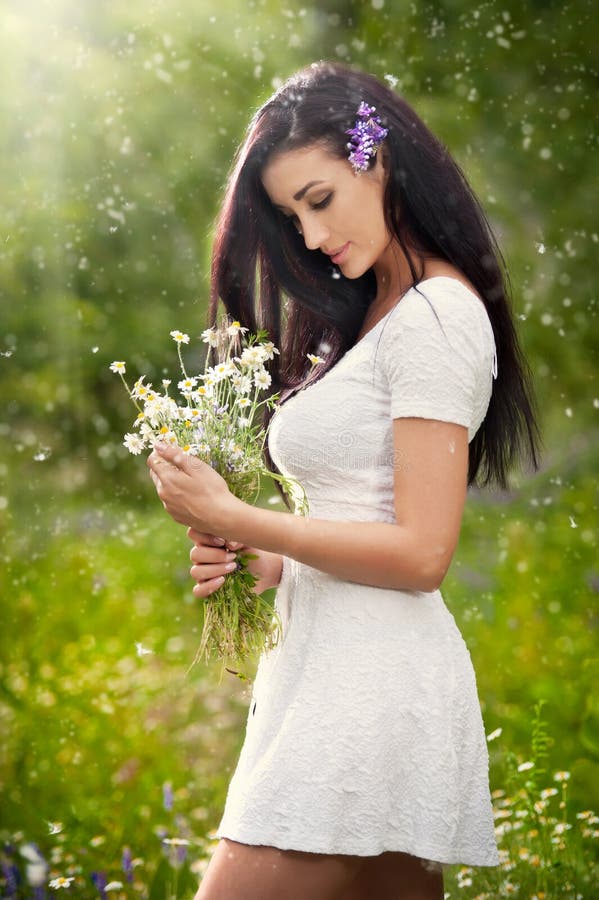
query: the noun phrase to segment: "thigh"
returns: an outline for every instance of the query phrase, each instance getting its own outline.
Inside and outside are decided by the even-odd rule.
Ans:
[[[194,900],[308,900],[339,900],[354,879],[365,859],[355,856],[320,854],[278,849],[273,847],[247,845],[224,838],[219,841]]]
[[[349,887],[339,896],[339,900],[371,900],[375,897],[379,900],[443,900],[444,896],[442,866],[432,863],[404,853],[396,852],[386,852],[378,856],[364,858],[364,863],[359,869]]]

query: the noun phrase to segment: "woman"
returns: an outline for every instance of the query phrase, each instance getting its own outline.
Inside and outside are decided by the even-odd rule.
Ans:
[[[255,508],[234,498],[212,468],[166,447],[153,451],[148,463],[161,500],[174,519],[190,526],[195,596],[208,598],[234,566],[235,549],[253,547],[259,592],[278,585],[276,602],[283,624],[283,640],[260,660],[248,716],[246,737],[218,833],[220,840],[198,893],[198,900],[308,898],[432,900],[443,896],[441,864],[495,865],[498,861],[489,793],[486,743],[470,656],[439,590],[457,544],[467,486],[495,482],[504,487],[510,464],[526,449],[536,469],[539,439],[527,366],[521,355],[506,294],[500,257],[483,214],[456,163],[403,100],[372,76],[338,65],[319,63],[292,77],[255,115],[231,176],[217,232],[213,261],[212,322],[220,297],[229,313],[252,330],[265,326],[282,353],[272,370],[274,387],[283,393],[269,430],[269,455],[276,466],[299,479],[308,494],[310,517]]]

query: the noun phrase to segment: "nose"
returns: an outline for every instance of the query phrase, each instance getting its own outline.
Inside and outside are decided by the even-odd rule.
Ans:
[[[330,232],[324,223],[317,217],[311,217],[302,223],[302,233],[306,247],[311,250],[315,250],[325,246],[330,236]]]

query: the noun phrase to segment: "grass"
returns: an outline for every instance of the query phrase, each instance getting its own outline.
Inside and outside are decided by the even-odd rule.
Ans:
[[[191,596],[185,530],[169,521],[150,494],[134,481],[118,499],[107,487],[98,493],[66,488],[58,472],[13,460],[4,515],[3,627],[0,636],[0,720],[3,736],[0,758],[0,836],[4,844],[2,885],[5,897],[42,897],[61,890],[74,897],[190,898],[214,846],[214,832],[242,740],[250,687],[215,666],[198,665],[185,675],[201,635],[201,604]],[[496,869],[451,868],[446,875],[446,894],[453,897],[591,898],[594,894],[599,796],[596,630],[592,598],[597,589],[594,480],[589,443],[504,497],[473,493],[467,505],[460,545],[442,591],[471,650],[488,733],[502,731],[490,742],[491,778],[503,864]],[[74,879],[65,887],[47,888],[51,878]]]

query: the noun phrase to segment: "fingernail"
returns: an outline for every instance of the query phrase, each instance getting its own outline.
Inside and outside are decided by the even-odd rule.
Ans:
[[[214,580],[216,585],[221,585],[223,584],[225,580],[224,576],[220,576]]]
[[[214,544],[218,546],[223,546],[225,545],[225,541],[223,538],[215,537],[213,540]]]
[[[225,565],[225,569],[227,572],[231,572],[235,570],[237,567],[237,563],[235,562],[230,562]]]

